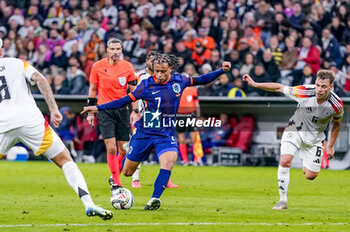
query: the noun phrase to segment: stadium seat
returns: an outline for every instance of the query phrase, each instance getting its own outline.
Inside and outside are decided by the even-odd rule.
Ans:
[[[247,151],[250,145],[251,140],[254,130],[255,125],[255,121],[253,117],[248,115],[244,115],[241,119],[239,123],[234,127],[232,132],[228,139],[226,141],[226,145],[230,147],[234,147],[241,148],[243,152]]]
[[[230,135],[227,139],[226,142],[226,146],[230,147],[234,147],[235,143],[237,142],[238,136],[239,131],[238,131],[236,127],[238,123],[238,121],[236,117],[232,117],[231,119],[230,117],[230,124],[232,128],[232,131]]]

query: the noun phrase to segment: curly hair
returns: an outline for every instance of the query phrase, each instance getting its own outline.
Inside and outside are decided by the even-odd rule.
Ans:
[[[146,61],[152,59],[158,55],[160,54],[158,52],[153,50],[153,51],[148,52],[146,56]]]
[[[162,54],[158,53],[155,57],[153,61],[153,67],[156,64],[160,64],[166,63],[171,67],[173,72],[180,67],[179,58],[177,56],[170,54]]]

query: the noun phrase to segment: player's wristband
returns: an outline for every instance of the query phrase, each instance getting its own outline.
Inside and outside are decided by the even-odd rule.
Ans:
[[[133,109],[132,111],[136,113],[139,113],[139,109]]]
[[[129,82],[127,83],[133,86],[136,86],[137,84],[137,80],[134,80]]]
[[[95,98],[88,98],[87,101],[87,106],[93,106],[97,104],[97,99]]]

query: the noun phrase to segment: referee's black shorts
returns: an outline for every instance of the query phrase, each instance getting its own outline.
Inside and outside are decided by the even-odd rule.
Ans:
[[[188,125],[187,127],[186,124],[187,120],[195,119],[196,118],[196,114],[195,113],[191,113],[183,114],[178,113],[177,116],[177,121],[183,121],[183,125],[184,124],[186,125],[181,127],[179,123],[177,123],[176,130],[177,133],[181,133],[192,132],[197,131],[197,130],[196,126]]]
[[[130,124],[130,119],[129,110],[127,106],[122,108],[118,109],[99,111],[97,114],[98,124],[101,131],[102,137],[104,139],[114,138],[115,137],[117,141],[129,141],[131,129]]]

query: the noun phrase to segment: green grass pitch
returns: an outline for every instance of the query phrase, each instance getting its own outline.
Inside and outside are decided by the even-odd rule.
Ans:
[[[123,185],[133,192],[135,199],[134,206],[129,210],[115,211],[110,204],[110,193],[108,183],[109,172],[107,164],[78,164],[85,177],[91,194],[95,203],[103,207],[113,210],[114,218],[109,221],[104,221],[99,218],[90,218],[85,215],[85,211],[82,204],[72,189],[68,186],[61,170],[51,163],[47,162],[14,162],[0,161],[0,231],[104,231],[108,232],[121,231],[255,231],[350,231],[350,171],[322,171],[317,179],[313,181],[305,180],[301,170],[292,169],[288,201],[289,209],[284,211],[275,211],[271,209],[279,198],[278,193],[276,175],[277,168],[233,167],[189,167],[175,166],[172,177],[173,182],[179,185],[179,189],[167,189],[161,198],[163,206],[157,211],[143,211],[144,204],[149,200],[153,190],[153,183],[158,172],[159,166],[143,166],[141,170],[141,182],[144,188],[138,189],[132,189],[130,185],[130,178],[122,177]]]

